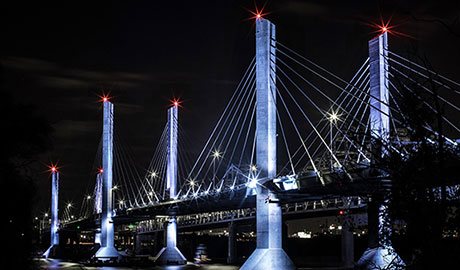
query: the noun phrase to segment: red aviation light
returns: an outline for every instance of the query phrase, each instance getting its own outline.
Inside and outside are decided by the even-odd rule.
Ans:
[[[102,95],[98,95],[99,99],[100,97],[100,102],[103,102],[104,103],[110,100],[112,98],[108,95],[110,95],[110,93],[107,94],[103,93]]]
[[[344,215],[344,211],[342,210],[340,210],[339,213],[339,215]]]
[[[181,104],[182,103],[179,99],[173,98],[174,99],[170,100],[172,106],[175,107],[182,107]]]
[[[104,172],[104,169],[102,168],[101,167],[98,171],[100,174]]]
[[[60,166],[59,168],[56,162],[56,164],[50,163],[52,164],[47,166],[48,168],[48,173],[49,171],[51,175],[52,174],[56,172],[59,172]]]
[[[407,22],[395,23],[397,24],[391,23],[392,17],[390,17],[386,22],[380,15],[380,23],[370,22],[364,22],[362,23],[374,29],[376,29],[370,33],[377,35],[373,38],[384,34],[387,33],[390,35],[402,37],[408,37],[406,38],[416,39],[416,38],[410,35],[400,32],[396,31],[395,29],[402,25],[406,23]]]
[[[259,9],[256,5],[255,7],[255,11],[250,10],[246,8],[245,9],[249,11],[253,16],[249,18],[248,19],[248,20],[253,19],[258,20],[263,19],[264,16],[269,14],[272,12],[264,12],[265,7],[267,3],[268,2],[265,2],[260,10]]]

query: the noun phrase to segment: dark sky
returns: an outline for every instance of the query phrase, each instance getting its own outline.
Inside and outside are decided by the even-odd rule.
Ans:
[[[59,161],[61,168],[61,201],[79,202],[86,190],[100,137],[102,113],[97,94],[110,91],[115,108],[115,117],[123,137],[129,144],[141,169],[147,167],[165,123],[167,109],[173,97],[180,98],[184,104],[180,114],[181,123],[198,149],[203,145],[244,71],[254,55],[254,37],[253,20],[245,20],[252,16],[246,9],[254,10],[254,1],[126,1],[124,5],[115,3],[46,5],[41,3],[31,6],[27,3],[0,7],[2,88],[24,103],[34,104],[51,123],[55,130],[53,137],[54,148],[42,157],[42,164]],[[265,16],[277,25],[277,39],[347,80],[367,56],[367,41],[375,36],[374,29],[365,23],[380,23],[380,16],[386,21],[391,17],[391,25],[398,25],[394,30],[414,37],[390,36],[390,48],[401,53],[415,48],[421,55],[425,55],[440,73],[460,82],[460,22],[456,22],[460,14],[460,3],[453,1],[329,1],[271,0],[264,9],[272,14]],[[45,172],[38,183],[41,200],[37,210],[48,209],[50,183]],[[258,0],[257,4],[260,8],[265,3]]]

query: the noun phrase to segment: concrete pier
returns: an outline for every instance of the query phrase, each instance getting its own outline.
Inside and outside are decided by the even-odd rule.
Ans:
[[[382,145],[380,149],[374,149],[374,153],[383,157],[387,154],[387,145],[389,141],[390,128],[389,115],[389,95],[388,32],[383,32],[381,35],[369,41],[370,89],[370,127],[371,135],[375,142],[380,142]],[[368,248],[357,262],[357,266],[361,269],[401,269],[404,263],[392,246],[391,239],[391,221],[388,214],[387,204],[385,202],[384,196],[375,195],[368,208],[369,243]]]
[[[59,173],[55,167],[52,167],[51,170],[52,181],[51,186],[51,225],[50,232],[51,230],[50,246],[44,254],[44,257],[49,258],[49,257],[53,258],[57,257],[58,253],[59,243],[59,238],[58,229],[59,231],[58,222],[58,209],[59,187]]]
[[[174,199],[176,197],[177,187],[177,156],[178,122],[178,105],[175,105],[168,110],[168,127],[169,133],[168,148],[166,182],[167,180],[167,189],[169,189],[169,193],[170,199]],[[165,242],[164,246],[160,251],[155,258],[155,262],[160,265],[173,264],[177,264],[181,265],[186,263],[186,259],[177,247],[177,224],[174,212],[166,226],[165,235]]]
[[[276,44],[275,25],[268,20],[260,18],[256,20],[256,141],[256,160],[259,176],[259,183],[256,187],[256,204],[257,212],[256,216],[257,230],[257,247],[241,268],[243,270],[266,270],[273,269],[280,270],[295,269],[294,265],[282,247],[282,217],[281,208],[277,201],[276,196],[263,186],[263,181],[276,177],[276,87],[275,82],[276,78],[275,74],[276,70],[276,52],[275,48]]]
[[[112,199],[113,167],[113,104],[108,101],[104,101],[103,108],[103,121],[102,156],[103,171],[102,173],[102,184],[101,229],[101,246],[94,256],[101,260],[112,260],[116,259],[120,256],[114,246],[114,226],[112,218],[113,211],[112,206]]]
[[[232,264],[236,263],[237,254],[236,253],[236,234],[237,230],[235,222],[231,221],[228,226],[228,245],[227,262],[228,264]]]
[[[350,214],[346,213],[343,218],[341,227],[342,225],[341,236],[341,255],[342,267],[347,268],[353,268],[354,266],[354,237],[352,229],[352,221],[353,223],[352,217]]]

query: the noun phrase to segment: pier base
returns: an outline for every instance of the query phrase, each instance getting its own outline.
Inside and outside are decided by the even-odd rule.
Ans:
[[[44,252],[43,257],[47,258],[45,259],[52,258],[59,258],[60,256],[60,249],[58,245],[52,245]]]
[[[396,252],[392,247],[378,247],[374,248],[368,248],[364,253],[357,263],[357,269],[370,270],[385,269],[392,270],[401,269],[405,269],[405,264]]]
[[[241,270],[287,270],[296,269],[294,264],[282,248],[269,248],[263,249],[258,247],[251,255],[248,259],[240,269]]]
[[[170,221],[167,224],[165,232],[165,247],[163,247],[157,255],[154,260],[156,264],[161,265],[166,265],[171,264],[182,265],[186,264],[186,259],[177,247],[177,226],[175,217],[171,217]]]
[[[101,261],[108,260],[118,260],[120,256],[117,250],[112,246],[106,246],[104,247],[100,247],[98,251],[96,252],[95,257],[99,260],[103,260]]]
[[[154,259],[156,264],[161,265],[168,265],[173,264],[178,265],[182,265],[186,264],[186,259],[177,247],[165,247],[160,250],[160,251],[158,255]]]

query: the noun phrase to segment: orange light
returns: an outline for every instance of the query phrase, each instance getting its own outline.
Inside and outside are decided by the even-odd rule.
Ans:
[[[262,15],[258,14],[255,16],[259,19],[262,17],[260,16]]]
[[[105,171],[101,168],[99,171],[99,173],[103,173]]]
[[[56,167],[51,167],[51,171],[54,172],[56,171]]]
[[[388,30],[387,27],[382,27],[382,32],[386,32]]]

